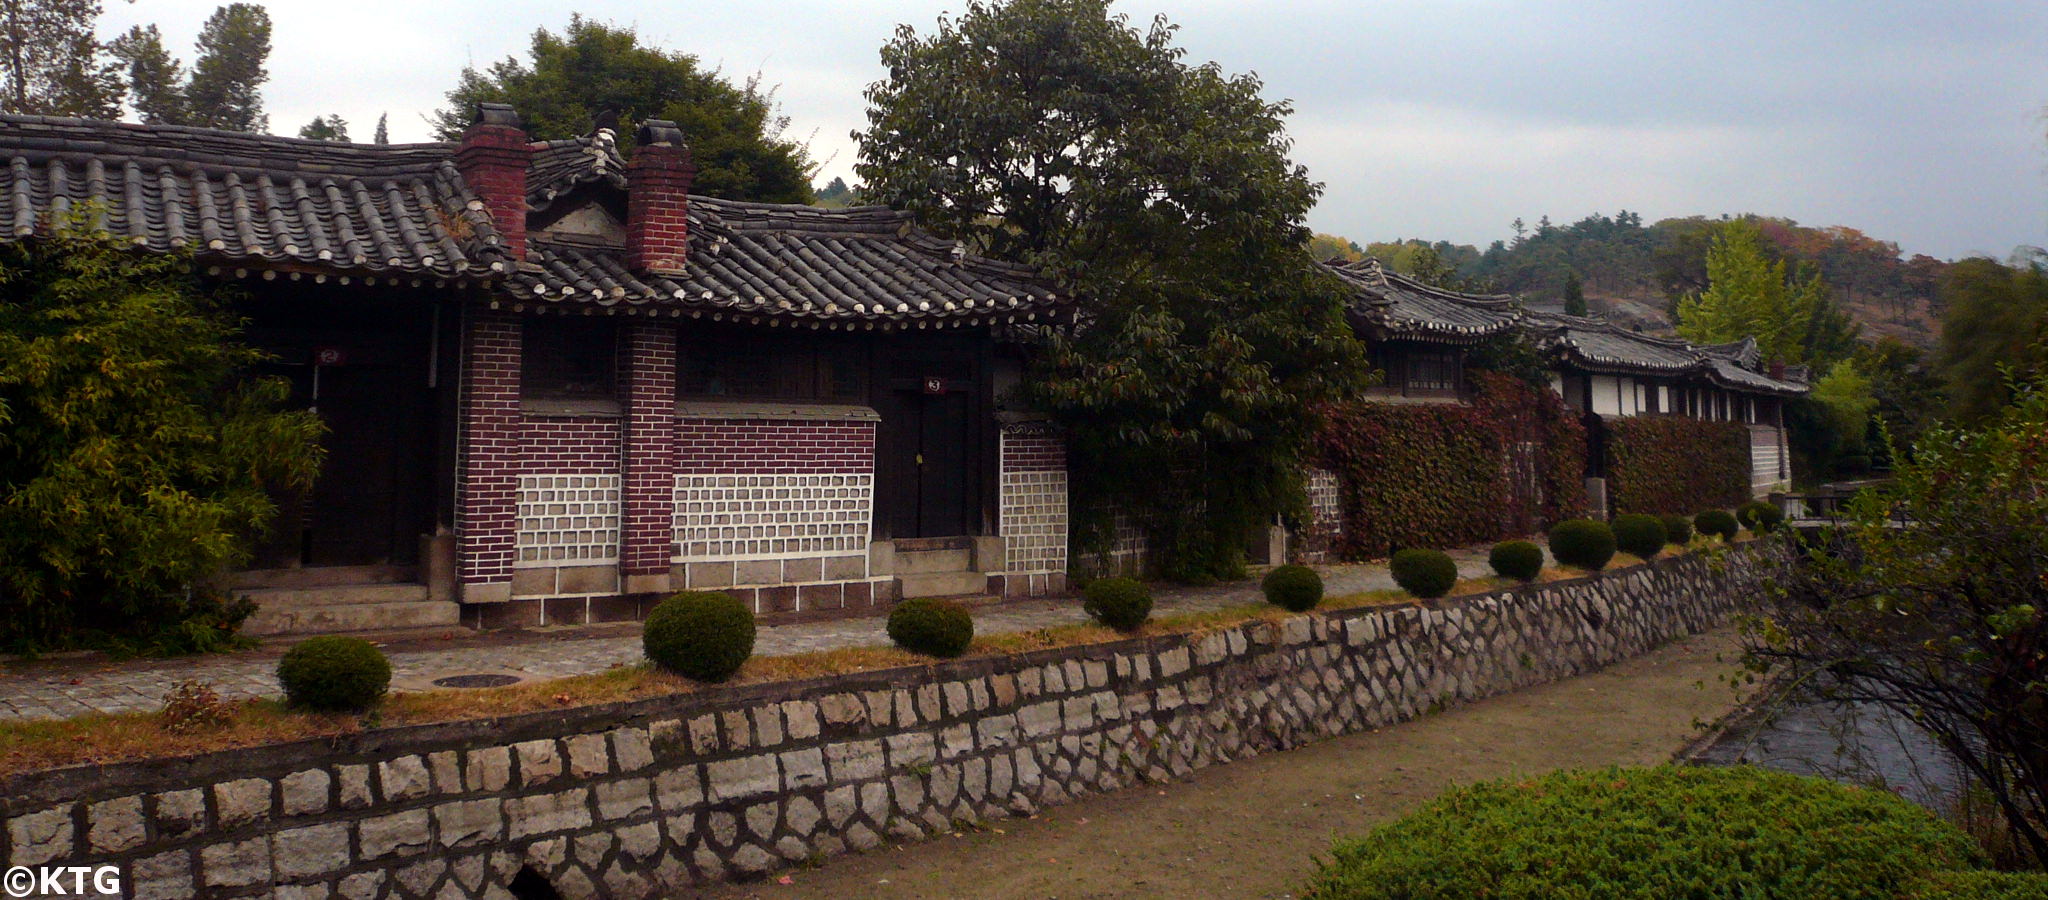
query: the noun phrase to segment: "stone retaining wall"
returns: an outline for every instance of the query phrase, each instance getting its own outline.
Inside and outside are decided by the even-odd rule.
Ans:
[[[1245,624],[1205,634],[1165,636],[802,681],[707,690],[700,693],[489,720],[386,729],[344,738],[216,753],[200,757],[20,774],[0,782],[7,865],[118,865],[131,896],[506,897],[514,879],[541,877],[567,897],[671,897],[687,884],[760,874],[798,861],[942,833],[961,820],[995,819],[1095,793],[1186,776],[1193,769],[1400,721],[1442,706],[1583,673],[1712,626],[1752,600],[1776,563],[1752,546],[1714,558],[1699,554],[1597,577],[1411,606],[1367,608]]]

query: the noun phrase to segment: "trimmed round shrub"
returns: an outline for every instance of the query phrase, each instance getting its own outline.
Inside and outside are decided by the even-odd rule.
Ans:
[[[680,592],[660,602],[646,619],[643,632],[644,654],[660,668],[700,681],[721,683],[735,673],[753,652],[756,635],[755,616],[745,604],[721,592]]]
[[[1684,545],[1689,543],[1693,535],[1692,520],[1685,515],[1664,515],[1661,520],[1666,530],[1668,541],[1675,544]]]
[[[1083,608],[1090,616],[1103,625],[1124,632],[1134,631],[1148,619],[1153,606],[1153,599],[1147,587],[1135,579],[1117,577],[1098,579],[1088,583],[1083,590]]]
[[[1667,541],[1667,533],[1664,525],[1657,517],[1644,514],[1626,514],[1614,518],[1612,527],[1617,548],[1644,560],[1652,559],[1661,553]]]
[[[1533,581],[1543,571],[1544,553],[1538,545],[1530,541],[1513,540],[1499,543],[1493,547],[1489,557],[1489,562],[1494,571],[1502,576],[1525,582]]]
[[[393,669],[383,653],[368,641],[358,638],[338,636],[312,637],[291,647],[282,657],[277,667],[277,676],[290,705],[325,711],[363,711],[376,704],[387,693]]]
[[[1777,528],[1784,521],[1784,513],[1776,504],[1760,500],[1754,500],[1737,507],[1736,516],[1740,524],[1755,534],[1761,535]]]
[[[1458,578],[1458,569],[1451,557],[1441,551],[1425,549],[1405,549],[1395,553],[1390,562],[1390,571],[1396,583],[1409,593],[1420,598],[1435,598],[1444,596],[1454,587]]]
[[[1294,612],[1303,612],[1315,608],[1322,600],[1324,589],[1322,579],[1312,568],[1300,565],[1282,565],[1271,570],[1262,581],[1262,591],[1268,601]]]
[[[893,610],[887,620],[887,634],[898,647],[915,653],[944,658],[956,657],[965,652],[972,641],[974,630],[972,617],[968,609],[958,602],[936,598],[916,598],[900,602]]]
[[[1659,900],[1674,897],[1769,897],[1775,900],[1892,900],[1929,873],[1977,868],[1981,853],[1961,831],[1891,793],[1749,767],[1670,766],[1653,768],[1605,768],[1491,782],[1449,790],[1408,816],[1354,839],[1338,840],[1302,894],[1312,900],[1380,900],[1469,897],[1522,898],[1572,897]]]
[[[1548,537],[1551,554],[1559,563],[1591,571],[1602,570],[1612,558],[1617,550],[1616,536],[1612,528],[1606,523],[1588,519],[1574,519],[1559,523],[1550,530]]]
[[[1710,510],[1699,513],[1694,519],[1694,530],[1703,537],[1718,537],[1725,541],[1733,540],[1740,528],[1734,515],[1722,510]]]

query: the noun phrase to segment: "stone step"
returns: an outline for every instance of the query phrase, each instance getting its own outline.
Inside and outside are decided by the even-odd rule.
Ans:
[[[254,590],[238,590],[231,592],[237,596],[245,596],[255,601],[260,607],[291,608],[336,605],[367,605],[424,601],[429,599],[429,590],[426,585],[415,583],[378,583],[307,587],[285,587]]]
[[[895,556],[895,572],[904,575],[969,572],[973,570],[973,552],[969,549],[940,549],[938,550],[898,551]]]
[[[353,604],[323,604],[299,606],[259,606],[257,612],[244,623],[241,632],[249,636],[300,635],[460,626],[460,605],[453,601],[421,601]]]
[[[415,582],[419,581],[418,566],[378,565],[361,565],[246,570],[231,573],[225,578],[231,589],[242,590],[330,587]]]
[[[905,599],[924,597],[948,597],[985,594],[987,589],[987,578],[983,573],[955,571],[900,575],[895,579],[898,589],[898,598]]]

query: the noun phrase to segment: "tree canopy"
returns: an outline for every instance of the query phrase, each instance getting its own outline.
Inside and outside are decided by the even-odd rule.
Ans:
[[[193,280],[191,258],[176,254],[141,254],[85,224],[88,213],[32,240],[0,244],[0,249],[0,472],[0,645],[31,648],[76,642],[84,631],[190,651],[230,636],[234,622],[200,586],[223,568],[244,558],[250,539],[276,515],[271,490],[306,487],[320,468],[319,419],[310,412],[280,412],[287,388],[281,381],[244,378],[261,356],[237,341],[237,325],[218,299],[201,292]]]
[[[136,26],[108,44],[108,51],[125,66],[130,104],[144,123],[196,126],[248,132],[265,132],[270,127],[260,90],[268,78],[266,63],[270,50],[271,21],[266,10],[257,4],[235,3],[217,8],[204,25],[196,43],[196,59],[190,72],[164,46],[156,25]]]
[[[110,119],[118,117],[124,91],[119,64],[106,57],[93,29],[102,8],[96,0],[12,0],[0,5],[0,76],[6,80],[1,112]]]
[[[299,130],[298,137],[307,139],[346,142],[350,140],[346,121],[336,113],[325,116],[317,117]]]
[[[1937,363],[1951,399],[1951,413],[1963,420],[1978,420],[1998,410],[2009,397],[2005,368],[2017,369],[2023,376],[2041,368],[2044,361],[2043,341],[2048,341],[2048,273],[2039,262],[2023,261],[2011,266],[1985,257],[1958,261],[1947,270],[1940,287],[1946,311]]]
[[[1299,487],[1292,479],[1319,402],[1341,396],[1363,378],[1362,352],[1343,319],[1341,291],[1311,260],[1304,218],[1321,190],[1288,156],[1287,103],[1264,100],[1258,78],[1187,63],[1164,18],[1136,28],[1104,0],[1014,0],[972,4],[925,35],[903,25],[880,52],[889,77],[869,87],[868,129],[856,135],[866,198],[913,211],[927,227],[1001,258],[1036,266],[1086,305],[1078,332],[1051,338],[1024,399],[1061,419],[1093,479],[1075,488],[1088,502],[1117,498],[1130,508],[1206,509],[1205,516],[1165,515],[1161,543],[1184,575],[1225,574],[1248,529],[1270,517]],[[1186,472],[1171,491],[1160,490],[1166,471]]]
[[[464,68],[456,87],[446,94],[449,105],[431,117],[440,139],[455,140],[468,128],[478,102],[507,102],[518,111],[528,132],[537,139],[560,139],[588,134],[604,120],[628,125],[651,117],[676,121],[689,144],[698,170],[694,192],[728,199],[800,203],[812,200],[806,148],[783,137],[788,120],[777,113],[771,91],[763,88],[756,76],[736,86],[715,69],[704,69],[696,56],[644,45],[636,30],[575,16],[559,34],[542,28],[533,33],[528,61],[509,57],[482,70]],[[631,127],[618,134],[621,149],[631,152]]]
[[[1816,312],[1827,302],[1825,287],[1817,275],[1801,278],[1788,276],[1784,262],[1769,260],[1761,245],[1761,232],[1754,223],[1738,219],[1723,225],[1708,251],[1706,262],[1709,284],[1706,289],[1679,301],[1678,330],[1683,337],[1700,342],[1726,342],[1754,336],[1766,360],[1784,365],[1810,361],[1805,339]]]

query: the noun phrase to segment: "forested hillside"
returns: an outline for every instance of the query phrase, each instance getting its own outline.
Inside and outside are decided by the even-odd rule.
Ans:
[[[1671,329],[1677,299],[1706,288],[1706,253],[1717,227],[1729,219],[1700,216],[1664,219],[1645,225],[1640,214],[1624,210],[1613,215],[1595,214],[1566,225],[1554,225],[1546,215],[1531,226],[1517,219],[1514,238],[1484,248],[1412,238],[1360,246],[1337,237],[1319,236],[1314,248],[1322,255],[1373,254],[1397,270],[1412,274],[1437,269],[1453,272],[1468,285],[1517,294],[1536,304],[1563,303],[1568,282],[1576,276],[1590,307],[1659,332]],[[1861,325],[1865,338],[1894,337],[1925,350],[1936,346],[1942,314],[1936,290],[1948,263],[1925,255],[1902,256],[1898,246],[1844,226],[1815,228],[1780,218],[1747,216],[1762,230],[1765,252],[1800,276],[1819,274],[1839,306]]]

